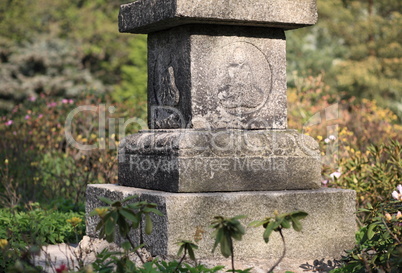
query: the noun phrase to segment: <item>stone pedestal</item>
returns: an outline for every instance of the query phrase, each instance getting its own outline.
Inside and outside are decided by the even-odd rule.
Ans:
[[[286,258],[291,261],[339,257],[343,251],[353,246],[356,227],[354,215],[355,207],[355,192],[347,190],[320,189],[321,171],[319,146],[312,138],[287,128],[286,75],[286,44],[285,31],[314,24],[317,19],[316,0],[139,0],[120,7],[119,28],[122,32],[148,33],[148,122],[150,130],[145,130],[124,139],[119,146],[119,183],[125,186],[105,185],[89,185],[87,191],[87,211],[102,205],[96,197],[106,196],[112,199],[120,199],[132,195],[138,195],[139,199],[156,203],[165,216],[154,217],[155,231],[147,237],[142,230],[132,235],[135,242],[144,243],[153,255],[174,256],[178,249],[176,242],[181,239],[193,240],[195,235],[203,235],[197,257],[212,259],[221,258],[219,252],[211,253],[213,242],[209,225],[214,216],[232,217],[243,214],[248,216],[245,223],[271,216],[276,209],[281,213],[303,210],[310,214],[303,222],[303,230],[299,233],[289,230],[284,231],[288,249]],[[235,242],[235,259],[275,259],[281,256],[283,246],[277,234],[273,234],[268,246],[262,239],[263,228],[249,229],[242,242]],[[89,218],[87,229],[89,235],[95,236],[94,218]]]
[[[214,216],[219,215],[230,217],[237,215],[248,215],[241,222],[246,225],[252,221],[273,215],[274,210],[283,213],[298,210],[304,210],[310,215],[302,221],[303,229],[300,233],[290,229],[284,231],[287,247],[287,253],[286,258],[291,261],[305,260],[303,262],[324,258],[339,258],[343,251],[353,247],[356,228],[355,215],[355,192],[350,190],[330,189],[279,191],[240,192],[222,193],[171,193],[111,185],[98,185],[88,185],[87,194],[87,212],[99,205],[104,205],[97,200],[97,196],[105,196],[111,199],[120,199],[137,194],[139,200],[145,200],[159,204],[158,208],[164,213],[165,217],[153,216],[154,232],[149,237],[144,231],[132,238],[137,242],[143,242],[154,255],[175,256],[178,250],[177,242],[182,239],[193,241],[196,233],[202,234],[202,240],[198,242],[199,250],[195,253],[198,258],[218,259],[222,257],[218,249],[215,253],[211,253],[213,244],[212,229],[208,227]],[[277,260],[281,255],[283,248],[279,235],[274,233],[267,245],[262,238],[263,227],[253,228],[249,227],[242,241],[235,241],[235,256],[240,259],[270,259]],[[95,222],[93,218],[88,218],[87,234],[95,236]]]

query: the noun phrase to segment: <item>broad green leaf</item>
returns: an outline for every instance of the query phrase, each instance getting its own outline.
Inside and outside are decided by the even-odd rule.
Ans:
[[[126,241],[122,243],[121,246],[124,250],[129,251],[131,248],[131,244],[127,241]]]
[[[106,222],[105,220],[105,231],[106,235],[110,235],[110,234],[114,233],[114,230],[117,220],[118,217],[117,212],[116,213],[115,211],[111,213],[110,220],[109,218]]]
[[[146,213],[145,218],[145,232],[148,236],[149,235],[152,233],[153,225],[151,218],[148,213],[147,215]]]
[[[190,245],[188,248],[188,252],[190,259],[194,260],[195,262],[196,258],[195,260],[195,255],[192,247]]]
[[[263,225],[265,223],[266,223],[267,220],[255,220],[257,221],[253,221],[247,225],[250,227],[257,227]]]
[[[216,248],[222,239],[223,235],[223,231],[222,229],[218,229],[216,232],[215,240],[214,245],[212,251],[213,252],[214,252]]]
[[[288,219],[284,219],[281,224],[283,228],[286,228],[287,229],[291,227],[290,222]]]
[[[374,229],[376,226],[376,224],[370,224],[367,230],[367,236],[370,241],[373,238],[375,234]]]
[[[138,198],[138,195],[132,195],[134,196],[130,196],[125,198],[120,202],[124,203],[128,201],[133,199]]]
[[[221,252],[224,257],[228,258],[232,253],[231,254],[230,244],[231,240],[230,236],[223,236],[220,243],[221,247]]]
[[[296,231],[300,231],[302,230],[302,226],[298,219],[296,217],[296,219],[292,217],[291,216],[292,225],[294,230]]]
[[[132,223],[136,223],[138,222],[138,218],[136,214],[132,211],[126,208],[121,208],[119,211],[119,213],[127,219],[131,221]]]
[[[98,199],[108,204],[108,205],[112,205],[113,203],[113,201],[105,197],[101,196],[99,197],[98,198]]]
[[[177,256],[181,256],[182,253],[185,247],[184,243],[183,245],[181,245],[178,251]]]
[[[293,212],[289,215],[293,218],[299,220],[304,219],[307,215],[308,217],[308,213],[307,213],[303,211],[296,211],[294,212]]]
[[[144,208],[144,212],[148,212],[148,213],[152,212],[156,214],[156,215],[163,216],[163,213],[158,210],[154,208],[148,208],[145,210]]]
[[[270,222],[267,226],[267,227],[264,232],[263,235],[264,240],[267,244],[269,242],[269,238],[273,230],[275,230],[279,226],[277,222]]]

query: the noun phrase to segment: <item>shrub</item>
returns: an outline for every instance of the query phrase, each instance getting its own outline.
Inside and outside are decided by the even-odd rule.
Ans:
[[[19,211],[7,209],[0,209],[0,242],[6,243],[1,248],[2,255],[0,257],[0,271],[7,269],[11,265],[15,265],[16,261],[23,257],[28,261],[35,255],[39,253],[42,245],[49,244],[53,244],[65,242],[78,242],[81,238],[85,231],[84,212],[70,212],[64,213],[52,210],[42,210],[37,203],[31,203],[27,211]]]
[[[78,100],[64,99],[57,99],[45,96],[27,101],[15,107],[12,113],[0,118],[0,132],[1,136],[0,141],[0,192],[6,189],[10,189],[2,194],[0,206],[11,206],[9,199],[18,199],[23,203],[38,201],[42,203],[50,199],[72,199],[76,207],[83,202],[87,183],[117,183],[117,161],[116,157],[120,134],[122,138],[127,132],[120,131],[115,121],[120,121],[120,116],[135,116],[136,109],[116,104],[114,114],[107,111],[110,104],[109,100],[103,96],[98,98],[89,93]],[[65,135],[66,129],[65,124],[67,116],[75,107],[86,105],[97,111],[85,111],[75,115],[71,124],[71,134],[79,144],[95,145],[96,149],[88,150],[80,150],[68,144]],[[99,116],[103,106],[105,110],[105,124],[101,124]],[[101,126],[105,126],[104,137],[98,133]],[[122,129],[134,131],[133,126]],[[19,198],[12,197],[16,193]]]

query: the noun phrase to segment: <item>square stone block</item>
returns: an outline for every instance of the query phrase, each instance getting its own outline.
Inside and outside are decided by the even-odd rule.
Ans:
[[[240,25],[270,27],[288,29],[293,29],[315,24],[317,21],[317,11],[316,0],[211,0],[139,0],[132,3],[124,4],[120,6],[119,22],[119,28],[120,32],[142,33],[149,33],[174,27],[185,24],[213,24]]]
[[[301,134],[294,130],[226,130],[220,131],[184,130],[159,130],[145,131],[126,137],[121,143],[119,149],[119,183],[126,186],[173,192],[204,192],[253,190],[257,191],[276,190],[309,189],[319,188],[321,183],[321,164],[318,143],[311,137]]]
[[[302,222],[303,229],[300,233],[288,228],[283,231],[286,242],[288,260],[306,261],[324,258],[339,258],[344,250],[351,249],[354,245],[354,235],[357,229],[355,218],[355,191],[349,190],[322,188],[315,190],[256,192],[208,193],[170,193],[132,188],[113,185],[88,185],[87,194],[88,207],[93,207],[92,203],[96,202],[97,196],[124,196],[137,195],[141,201],[146,200],[157,204],[159,209],[165,216],[151,216],[154,223],[154,231],[150,236],[141,231],[140,240],[153,255],[170,256],[176,256],[178,249],[177,241],[182,240],[194,240],[199,235],[202,239],[198,242],[199,248],[195,253],[197,258],[222,259],[219,249],[211,253],[213,245],[212,230],[209,226],[214,216],[232,217],[238,215],[247,215],[246,219],[240,221],[247,226],[250,222],[272,216],[275,210],[282,214],[296,210],[304,210],[309,214]],[[254,228],[248,227],[242,241],[234,241],[234,250],[236,259],[261,259],[276,261],[281,255],[283,247],[279,234],[274,231],[267,245],[263,239],[263,227]],[[92,230],[93,221],[90,221],[87,230]]]
[[[233,128],[242,129],[285,129],[287,125],[286,74],[286,44],[284,31],[280,29],[270,29],[234,26],[186,25],[148,35],[148,112],[149,127],[153,129],[171,129],[178,128],[211,129]]]

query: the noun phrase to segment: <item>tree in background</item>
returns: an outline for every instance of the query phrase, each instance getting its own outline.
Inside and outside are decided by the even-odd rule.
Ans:
[[[134,52],[135,48],[143,48],[146,43],[144,39],[137,39],[131,35],[118,33],[117,17],[120,4],[127,2],[122,0],[76,0],[64,1],[42,0],[6,0],[0,2],[0,82],[0,109],[11,109],[14,104],[41,93],[48,95],[65,96],[73,96],[85,89],[95,89],[99,92],[111,92],[115,98],[127,98],[130,89],[134,97],[137,92],[144,94],[146,86],[146,51]],[[133,69],[136,76],[130,75]],[[125,94],[119,96],[120,91]]]
[[[334,0],[328,1],[318,0],[319,12],[319,22],[315,27],[288,32],[289,40],[288,48],[289,54],[288,67],[290,71],[301,71],[302,75],[317,75],[321,72],[325,72],[325,80],[338,92],[359,98],[375,99],[383,106],[389,107],[402,117],[402,52],[402,2],[398,0],[375,1],[371,0]],[[290,86],[295,86],[291,81]]]

